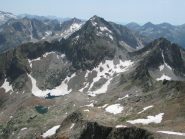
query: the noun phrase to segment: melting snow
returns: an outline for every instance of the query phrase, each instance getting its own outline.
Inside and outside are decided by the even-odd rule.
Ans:
[[[46,36],[48,36],[52,35],[52,31],[47,31],[45,32]]]
[[[89,88],[88,90],[88,94],[92,96],[96,96],[98,94],[106,93],[109,85],[114,75],[115,74],[124,72],[128,70],[129,68],[133,63],[133,62],[129,60],[125,61],[121,61],[120,59],[119,64],[114,64],[113,60],[106,60],[105,63],[101,63],[91,71],[87,71],[86,76],[85,74],[85,78],[87,78],[89,73],[93,71],[96,71],[97,72],[97,76],[94,78],[93,79],[92,83],[91,83]],[[100,80],[102,77],[106,79],[107,79],[106,83],[99,88],[100,89],[92,90],[92,88],[96,82]],[[104,70],[100,71],[101,67]],[[81,91],[81,90],[82,89],[78,90]]]
[[[122,100],[129,97],[128,93],[127,95],[121,98],[118,98],[118,100]]]
[[[155,124],[161,123],[163,115],[164,115],[164,113],[160,113],[160,114],[153,116],[147,116],[147,119],[141,119],[131,120],[127,121],[128,123],[135,124],[141,124],[146,125],[152,123],[157,123]]]
[[[109,38],[112,40],[113,40],[113,36],[109,34]]]
[[[90,107],[94,107],[94,104],[92,103],[84,106]]]
[[[31,80],[32,84],[32,93],[34,96],[41,97],[47,97],[49,93],[51,96],[59,96],[68,94],[73,90],[69,89],[71,90],[68,90],[68,86],[66,82],[65,81],[65,80],[69,81],[71,79],[75,76],[76,76],[75,72],[72,76],[71,74],[71,77],[67,77],[62,81],[61,85],[58,85],[60,86],[53,88],[55,89],[50,90],[46,89],[48,90],[41,90],[37,87],[36,82],[36,81],[29,73],[28,75]]]
[[[43,133],[42,137],[44,138],[49,137],[55,134],[58,128],[59,130],[60,126],[61,125],[56,125],[58,126],[55,126],[50,129],[44,133]]]
[[[185,136],[185,133],[178,132],[168,131],[158,131],[156,132],[167,134],[174,135]]]
[[[74,23],[69,27],[70,28],[61,33],[61,37],[66,39],[67,38],[72,34],[78,30],[82,27],[83,23]]]
[[[2,86],[0,87],[5,89],[5,92],[12,91],[13,91],[12,85],[10,85],[10,84],[7,80],[6,78]]]
[[[142,113],[147,110],[154,107],[152,106],[154,105],[149,105],[151,106],[144,107],[142,111],[138,112],[138,114]]]
[[[122,125],[116,125],[116,128],[124,128],[128,126]]]
[[[164,68],[164,65],[160,65],[159,68],[161,72]]]
[[[167,76],[168,75],[163,74],[161,77],[156,79],[157,81],[161,81],[162,79],[162,81],[165,80],[171,80],[171,77]]]
[[[26,127],[25,127],[20,130],[23,131],[27,129]]]
[[[65,56],[65,54],[58,55],[57,53],[52,51],[53,52],[47,52],[40,57],[39,57],[35,59],[31,59],[33,60],[28,59],[28,61],[30,65],[31,69],[32,67],[32,62],[36,61],[40,61],[42,57],[46,58],[48,55],[52,54],[56,54],[58,59],[60,58],[58,57],[64,58]]]
[[[104,106],[97,107],[100,108],[105,108],[109,105],[107,104],[102,105]]]
[[[72,123],[70,127],[71,130],[74,126],[75,124],[76,123]]]
[[[112,31],[108,29],[108,28],[104,26],[105,27],[99,27],[102,32],[105,31],[109,31],[107,32],[112,33]]]
[[[85,109],[84,112],[89,112],[89,110],[87,109]]]
[[[52,52],[54,51],[50,52],[46,52],[43,56],[44,58],[51,54],[56,54],[56,52]]]
[[[92,25],[95,26],[98,24],[94,21],[91,21]]]
[[[165,66],[171,70],[173,69],[165,62],[164,55],[164,54],[162,50],[162,55],[163,61]]]
[[[119,104],[115,104],[108,106],[105,110],[110,113],[117,114],[121,113],[123,110],[123,106],[122,106]]]
[[[162,51],[161,54],[163,59],[163,63],[165,64],[159,66],[159,70],[162,71],[163,71],[165,67],[172,71],[172,69],[165,61],[164,54],[162,50],[160,51]],[[163,73],[162,76],[156,79],[157,81],[166,80],[171,80],[172,78],[168,76]]]
[[[97,96],[95,95],[107,92],[108,88],[109,85],[112,79],[109,79],[106,83],[101,86],[102,87],[94,91],[90,91],[88,95],[93,96]]]
[[[88,87],[90,83],[86,83],[84,87],[79,90],[80,92],[84,92],[82,91]]]

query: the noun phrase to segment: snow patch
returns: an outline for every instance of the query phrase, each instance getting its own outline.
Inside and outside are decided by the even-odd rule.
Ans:
[[[147,119],[141,119],[131,120],[127,121],[128,123],[135,124],[141,124],[146,125],[152,123],[156,123],[157,124],[161,123],[163,115],[164,115],[164,113],[160,113],[160,114],[153,116],[147,116]]]
[[[97,26],[97,22],[93,21],[91,21],[91,22],[93,26]]]
[[[104,26],[105,27],[99,27],[102,32],[106,31],[110,33],[112,33],[112,31],[108,29],[108,28]]]
[[[94,104],[92,103],[84,106],[90,107],[94,107]]]
[[[125,61],[119,60],[119,64],[114,64],[114,61],[112,60],[106,60],[104,63],[102,62],[96,67],[91,71],[87,71],[85,77],[86,79],[88,76],[88,74],[93,72],[93,71],[97,72],[97,76],[94,78],[93,79],[92,83],[89,85],[87,86],[90,86],[88,90],[88,94],[91,96],[96,96],[98,94],[106,93],[108,89],[108,87],[111,82],[111,81],[115,74],[121,73],[127,71],[133,63],[131,60],[127,60]],[[95,90],[92,90],[93,87],[95,83],[99,81],[102,77],[103,78],[107,79],[106,83],[99,88]],[[103,69],[101,72],[100,69]],[[82,91],[81,89],[78,91]]]
[[[119,128],[126,128],[128,126],[122,125],[117,125],[114,127]]]
[[[73,34],[73,33],[77,31],[82,27],[83,23],[73,23],[68,29],[61,33],[61,37],[65,39],[66,39]]]
[[[160,65],[159,68],[160,72],[161,71],[164,69],[164,65]]]
[[[31,59],[33,60],[28,59],[28,61],[30,65],[31,69],[32,67],[32,63],[36,61],[40,61],[42,58],[46,58],[48,55],[52,54],[56,54],[56,55],[59,60],[59,57],[64,58],[65,56],[65,54],[62,54],[60,55],[53,51],[49,52],[47,52],[40,57],[39,57],[35,59]]]
[[[158,81],[169,80],[173,79],[172,78],[164,74],[162,76],[156,79]]]
[[[13,87],[12,86],[7,80],[6,78],[2,86],[0,87],[3,88],[5,89],[5,92],[13,91]]]
[[[86,110],[82,110],[85,112],[89,112],[89,109],[84,109]]]
[[[162,50],[162,55],[163,61],[165,66],[171,70],[173,69],[165,62],[164,54]]]
[[[111,40],[114,40],[112,35],[108,34],[110,35],[108,35]]]
[[[75,125],[75,123],[72,123],[70,127],[71,130]]]
[[[122,106],[119,104],[115,104],[108,106],[105,110],[110,113],[117,114],[121,113],[123,110],[123,106]]]
[[[129,97],[128,93],[127,95],[121,98],[118,98],[118,100],[122,100]]]
[[[178,132],[168,131],[157,131],[158,133],[162,133],[166,134],[173,135],[185,136],[185,133]]]
[[[106,83],[101,86],[102,87],[94,91],[90,91],[88,95],[93,96],[97,96],[95,95],[107,92],[108,88],[109,85],[112,79],[108,79],[110,80],[106,81]]]
[[[97,107],[100,108],[105,108],[109,105],[107,104],[102,105],[104,106]]]
[[[41,90],[37,87],[36,83],[36,79],[34,79],[29,73],[28,76],[31,80],[32,84],[32,93],[34,96],[41,97],[46,97],[50,94],[52,96],[60,96],[68,94],[73,90],[70,89],[69,91],[67,82],[64,82],[67,80],[68,81],[70,80],[75,76],[77,75],[75,73],[70,76],[72,77],[67,77],[62,81],[61,85],[58,85],[60,86],[53,88],[55,89],[49,90],[50,89],[45,90]]]
[[[60,126],[61,125],[56,125],[58,126],[55,126],[50,129],[44,133],[43,133],[42,137],[44,138],[49,137],[55,134],[58,128],[59,130]]]
[[[142,111],[138,112],[138,114],[142,113],[147,110],[154,107],[152,106],[154,105],[149,105],[151,106],[144,107]]]
[[[45,59],[48,55],[52,54],[56,54],[56,52],[50,51],[52,52],[46,52],[43,56]]]
[[[79,92],[84,92],[82,91],[88,87],[90,83],[86,83],[84,87],[80,89],[79,88]]]
[[[25,127],[20,130],[23,131],[27,129],[27,127]]]
[[[52,31],[46,31],[45,33],[46,35],[44,36],[48,36],[52,35]]]

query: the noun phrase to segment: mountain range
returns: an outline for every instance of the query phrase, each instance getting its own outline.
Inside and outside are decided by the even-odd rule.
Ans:
[[[171,41],[171,42],[179,44],[181,47],[185,47],[184,34],[185,36],[185,25],[172,25],[168,23],[154,24],[153,25],[150,21],[142,26],[136,23],[130,23],[125,26],[132,30],[143,36],[146,36],[149,42],[160,37],[163,37]]]
[[[35,138],[40,139],[44,138],[55,139],[144,139],[183,139],[185,135],[184,131],[185,127],[185,119],[184,115],[185,103],[185,49],[164,36],[157,38],[153,38],[144,34],[140,31],[142,27],[133,23],[125,26],[114,23],[97,16],[93,16],[89,20],[85,21],[74,18],[61,23],[56,20],[45,19],[43,20],[26,18],[10,19],[0,27],[2,29],[0,38],[4,37],[6,41],[1,41],[0,68],[0,138],[4,139],[25,138]],[[151,24],[145,25],[147,29]],[[20,41],[16,42],[19,37]]]

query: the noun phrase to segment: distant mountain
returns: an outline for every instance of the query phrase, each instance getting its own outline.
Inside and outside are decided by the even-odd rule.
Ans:
[[[0,25],[4,24],[4,23],[10,19],[13,19],[11,18],[16,19],[17,18],[16,15],[12,14],[12,13],[0,11]]]
[[[55,16],[42,16],[27,14],[21,14],[16,16],[19,18],[27,18],[31,19],[44,20],[48,20],[46,19],[53,20],[59,20],[57,21],[62,22],[72,19],[70,18],[63,18]]]
[[[54,39],[60,39],[65,38],[71,35],[74,31],[78,30],[83,23],[83,21],[75,19],[76,20],[73,19],[66,21],[61,24],[58,20],[52,20],[46,19],[42,20],[25,18],[19,18],[17,19],[11,19],[1,26],[0,27],[0,50],[3,51],[13,48],[23,43],[30,42],[36,42],[41,40],[44,41],[51,41]]]
[[[132,23],[128,23],[126,26],[130,29],[134,30],[138,30],[141,26],[138,24],[134,22],[130,22]]]
[[[137,32],[141,35],[146,36],[146,40],[149,42],[155,39],[162,37],[164,37],[173,42],[178,44],[183,47],[185,47],[185,37],[184,39],[185,31],[185,27],[182,25],[178,26],[172,25],[168,23],[156,24],[156,25],[151,23],[150,21],[142,26],[132,25],[132,23],[130,24],[125,25],[130,29]]]

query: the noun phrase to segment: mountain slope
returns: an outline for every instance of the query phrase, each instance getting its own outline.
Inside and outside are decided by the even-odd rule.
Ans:
[[[41,20],[24,18],[19,18],[21,19],[12,19],[7,22],[0,27],[0,39],[0,50],[3,51],[13,48],[23,43],[30,42],[36,42],[41,40],[46,41],[51,41],[57,39],[66,38],[72,34],[74,32],[78,30],[83,23],[81,20],[73,19],[72,19],[61,24],[60,23],[59,21],[55,20],[50,20],[46,19],[42,21]]]
[[[4,24],[4,23],[10,19],[16,19],[17,17],[11,13],[7,12],[0,11],[0,25]]]
[[[183,25],[178,26],[172,25],[168,23],[156,24],[156,25],[151,23],[150,21],[142,26],[136,26],[136,27],[129,24],[126,25],[128,28],[139,33],[141,35],[146,36],[147,40],[150,41],[157,39],[161,37],[167,38],[169,40],[180,45],[180,46],[185,47],[185,43],[184,38],[185,30]]]
[[[120,138],[120,135],[132,138],[131,135],[146,138],[175,138],[179,139],[185,137],[177,135],[184,131],[184,121],[185,97],[184,93],[185,87],[184,77],[185,55],[185,50],[177,45],[163,38],[158,39],[150,43],[145,47],[139,50],[134,49],[139,39],[127,29],[124,27],[107,21],[95,15],[70,36],[64,39],[48,42],[26,43],[4,53],[0,54],[0,109],[2,112],[0,114],[0,138],[10,138],[10,139],[19,137],[24,138],[60,138],[89,138],[93,136],[98,138],[100,134],[102,138]],[[129,51],[125,45],[121,45],[120,41],[126,42],[133,51]],[[175,135],[167,135],[171,131],[175,132]],[[130,39],[126,39],[129,34]]]

